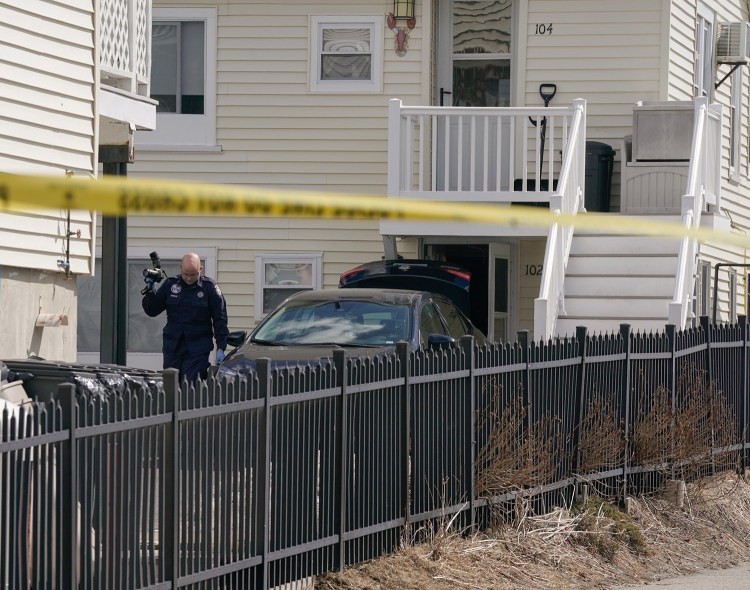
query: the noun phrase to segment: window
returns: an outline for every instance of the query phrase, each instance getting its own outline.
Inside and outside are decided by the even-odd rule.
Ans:
[[[322,254],[257,254],[256,259],[255,318],[260,319],[273,310],[289,296],[299,291],[317,289],[321,287]]]
[[[162,331],[166,323],[166,313],[152,319],[143,312],[141,305],[143,282],[143,269],[151,267],[149,252],[153,249],[132,247],[128,249],[127,306],[128,310],[127,365],[149,369],[161,369],[163,365],[162,352]],[[77,346],[79,362],[99,362],[101,322],[101,252],[98,252],[94,276],[77,276],[78,304]],[[175,248],[166,248],[158,250],[163,270],[170,276],[178,275],[181,259],[186,250]],[[216,277],[216,253],[214,248],[194,250],[201,257],[205,276]]]
[[[508,107],[511,101],[512,18],[513,2],[494,3],[490,8],[486,3],[469,0],[452,0],[452,27],[451,34],[453,79],[452,92],[452,106]],[[551,25],[548,31],[552,31]]]
[[[194,149],[198,146],[215,148],[216,139],[216,9],[160,9],[154,8],[152,28],[152,56],[151,97],[159,101],[155,131],[137,132],[137,145],[146,149]]]
[[[701,4],[698,8],[698,13],[696,25],[695,70],[694,92],[695,96],[703,96],[711,98],[713,89],[714,67],[714,50],[713,46],[714,38],[714,13]]]
[[[699,325],[699,317],[710,315],[710,307],[711,299],[710,294],[711,264],[707,261],[699,261],[698,264],[697,278],[695,292],[693,325]]]
[[[440,300],[436,300],[435,302],[442,316],[446,323],[447,329],[450,336],[457,340],[461,338],[463,335],[471,333],[471,329],[458,312],[458,310],[452,305]]]
[[[433,334],[445,335],[446,333],[438,312],[430,301],[429,303],[424,304],[420,312],[420,344],[425,348],[428,344],[428,337]]]
[[[742,87],[743,83],[742,70],[738,68],[733,73],[731,79],[730,122],[730,176],[734,181],[739,182],[741,173],[740,166],[740,155],[741,121],[742,115],[740,106],[742,97]]]
[[[205,21],[165,22],[155,21],[152,28],[153,63],[151,89],[151,98],[159,101],[156,112],[199,115],[204,115],[205,85],[204,73],[205,67]]]
[[[728,300],[729,307],[728,320],[731,324],[737,321],[737,304],[738,282],[737,270],[729,268],[729,286]]]
[[[316,92],[380,92],[382,88],[382,51],[383,21],[382,17],[311,17],[310,52],[311,59],[310,90]]]

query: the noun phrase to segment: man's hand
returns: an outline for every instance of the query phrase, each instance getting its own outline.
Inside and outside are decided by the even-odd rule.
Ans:
[[[151,292],[155,290],[155,283],[153,279],[147,276],[144,280],[146,287],[147,292]]]
[[[224,350],[218,349],[215,356],[217,366],[223,362],[225,357],[225,353]]]

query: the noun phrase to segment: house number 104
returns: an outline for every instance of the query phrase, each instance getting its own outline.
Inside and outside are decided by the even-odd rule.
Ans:
[[[551,35],[553,30],[553,26],[550,22],[550,24],[535,24],[535,35]]]

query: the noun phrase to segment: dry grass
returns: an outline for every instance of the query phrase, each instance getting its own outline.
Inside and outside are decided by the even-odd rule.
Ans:
[[[611,505],[591,498],[585,505],[557,508],[544,516],[533,516],[521,507],[514,522],[490,531],[465,537],[448,525],[437,532],[431,542],[405,547],[393,555],[349,569],[342,574],[329,574],[316,579],[316,589],[371,589],[402,588],[420,589],[465,588],[505,590],[515,588],[601,588],[617,584],[656,580],[709,568],[729,567],[750,558],[750,486],[731,472],[688,484],[684,510],[658,497],[632,500],[631,514],[626,515]]]

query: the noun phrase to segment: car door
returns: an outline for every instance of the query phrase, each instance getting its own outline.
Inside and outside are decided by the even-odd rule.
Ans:
[[[439,312],[431,300],[426,300],[421,304],[419,318],[419,342],[421,347],[428,347],[428,337],[434,334],[443,335],[449,335],[444,325]]]

